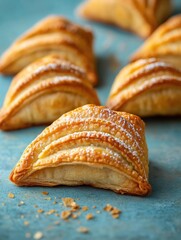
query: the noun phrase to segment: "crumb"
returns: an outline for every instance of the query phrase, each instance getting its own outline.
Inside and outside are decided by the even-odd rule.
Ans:
[[[62,198],[62,201],[65,207],[71,207],[73,212],[78,210],[80,208],[79,205],[75,202],[73,198]]]
[[[122,212],[117,208],[115,206],[111,212],[112,215],[116,214],[120,214]]]
[[[115,206],[111,212],[113,218],[119,218],[121,211],[117,208]]]
[[[96,213],[99,214],[102,212],[98,210],[97,209]]]
[[[75,203],[74,199],[72,198],[62,198],[62,201],[65,207],[72,207],[72,204]]]
[[[25,204],[23,201],[20,201],[18,204],[18,206],[21,206]]]
[[[25,235],[26,238],[30,238],[31,236],[31,235],[28,231]]]
[[[85,227],[82,226],[78,228],[77,231],[81,233],[88,233],[89,231],[89,229]]]
[[[39,231],[34,234],[34,239],[38,240],[42,238],[43,237],[43,233]]]
[[[47,201],[51,200],[51,197],[45,197],[44,200],[49,200]]]
[[[57,213],[53,214],[58,217],[61,216]]]
[[[119,218],[120,215],[118,214],[112,214],[112,217],[116,219]]]
[[[56,212],[56,210],[54,209],[52,209],[45,213],[46,215],[50,215]]]
[[[89,208],[87,206],[83,206],[82,209],[82,211],[87,211]]]
[[[24,221],[24,225],[27,226],[29,226],[29,222],[28,221]]]
[[[80,209],[80,206],[79,205],[75,203],[75,204],[72,205],[71,211],[74,212],[75,212]]]
[[[64,220],[68,219],[71,215],[72,214],[71,211],[63,211],[61,214],[61,218]]]
[[[25,218],[24,217],[24,215],[21,215],[21,219]]]
[[[93,214],[90,213],[86,215],[86,219],[89,220],[93,219],[94,218]]]
[[[57,204],[56,200],[55,202],[54,200],[53,204]]]
[[[50,194],[46,191],[43,191],[42,193],[43,195],[47,195]]]
[[[76,214],[72,214],[72,218],[75,219],[79,218],[78,217],[78,215]]]
[[[15,195],[14,194],[10,192],[9,194],[8,192],[8,197],[11,198],[15,198]]]
[[[34,205],[35,208],[38,208],[38,205]]]
[[[94,209],[97,207],[95,206],[91,207]]]
[[[43,213],[45,211],[43,209],[39,209],[38,208],[37,213]]]
[[[105,211],[109,212],[113,210],[113,206],[109,204],[106,204],[106,206],[104,208]]]

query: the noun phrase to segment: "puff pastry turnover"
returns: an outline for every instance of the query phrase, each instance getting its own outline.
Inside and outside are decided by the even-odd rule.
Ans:
[[[154,57],[172,64],[180,69],[181,69],[181,14],[171,18],[159,27],[145,42],[141,48],[137,50],[137,52],[133,55],[131,60],[134,61],[143,58],[147,58]]]
[[[110,0],[87,0],[78,10],[79,14],[86,18],[95,20],[105,22],[111,23],[134,32],[142,37],[146,37],[150,35],[157,26],[170,14],[171,8],[171,0]]]
[[[105,107],[90,105],[86,105],[65,114],[48,127],[27,147],[19,161],[10,175],[10,180],[19,186],[33,186],[37,185],[44,186],[69,185],[72,186],[85,184],[101,188],[110,189],[118,193],[125,193],[139,195],[145,195],[152,189],[148,182],[148,166],[147,147],[144,134],[144,123],[140,118],[131,114],[112,111]]]
[[[107,106],[111,108],[111,109],[129,112],[142,116],[167,115],[181,115],[181,71],[175,68],[167,63],[159,61],[155,59],[142,59],[128,65],[120,72],[116,78],[111,90],[110,95],[107,102]]]
[[[99,101],[96,92],[87,80],[85,72],[80,68],[66,61],[62,61],[59,57],[53,55],[42,58],[31,64],[19,73],[13,80],[5,99],[3,107],[0,111],[0,129],[9,130],[27,127],[33,125],[46,124],[51,123],[66,112],[89,103],[93,103],[99,105]]]
[[[92,84],[96,84],[97,80],[95,69],[95,62],[93,52],[93,34],[89,29],[81,27],[73,23],[62,17],[58,16],[49,16],[41,21],[37,24],[21,37],[15,41],[0,59],[0,72],[3,74],[16,74],[26,66],[39,58],[43,57],[50,54],[59,54],[61,58],[65,60],[69,60],[70,62],[83,68],[86,70],[88,78]]]

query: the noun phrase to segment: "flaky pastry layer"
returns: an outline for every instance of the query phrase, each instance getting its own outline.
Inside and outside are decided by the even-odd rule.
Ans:
[[[159,24],[170,14],[171,10],[171,0],[138,0],[140,1],[134,0],[98,0],[100,1],[94,0],[88,0],[78,9],[78,13],[82,16],[86,18],[98,21],[111,23],[134,32],[142,37],[148,37]]]
[[[93,103],[99,105],[99,100],[95,90],[93,88],[87,79],[87,76],[84,69],[74,65],[67,61],[63,61],[56,55],[51,55],[38,60],[31,64],[19,73],[13,80],[5,99],[3,107],[0,111],[0,128],[4,130],[9,130],[27,127],[32,125],[47,124],[51,123],[66,112],[89,103]]]
[[[91,84],[95,85],[97,82],[97,78],[95,70],[95,62],[93,52],[93,34],[89,29],[81,27],[69,21],[63,17],[57,16],[49,16],[38,23],[13,43],[7,51],[3,55],[0,60],[0,72],[3,74],[15,74],[34,61],[50,54],[58,54],[61,59],[67,60],[76,65],[81,67],[85,69],[88,78]]]
[[[145,59],[139,60],[123,68],[117,76],[113,84],[109,97],[107,101],[107,106],[113,110],[130,112],[137,115],[145,117],[145,116],[164,115],[181,115],[181,71],[169,64],[158,60],[153,58],[150,59]]]
[[[133,61],[135,61],[139,59],[151,58],[153,57],[163,61],[165,61],[173,65],[179,69],[181,69],[181,14],[173,17],[168,20],[155,30],[155,31],[143,44],[133,55],[131,59]]]
[[[113,190],[118,193],[125,193],[137,195],[144,195],[149,193],[151,189],[148,179],[148,158],[147,147],[145,139],[144,124],[140,118],[134,115],[122,112],[116,112],[104,107],[92,105],[87,105],[78,108],[63,115],[51,125],[44,130],[25,150],[19,161],[10,175],[10,180],[19,186],[34,186],[38,185],[45,186],[68,185],[89,185]]]

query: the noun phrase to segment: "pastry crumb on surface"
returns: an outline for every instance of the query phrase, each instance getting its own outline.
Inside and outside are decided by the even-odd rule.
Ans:
[[[50,193],[46,191],[43,191],[42,194],[44,195],[48,195]]]
[[[62,211],[61,216],[62,219],[65,220],[69,218],[71,216],[72,212],[69,210],[65,210],[67,211]]]
[[[53,204],[57,204],[57,201],[54,201]]]
[[[117,208],[112,206],[113,205],[107,204],[106,205],[103,209],[108,212],[110,212],[110,214],[111,214],[113,218],[119,218],[121,212],[122,211]]]
[[[38,209],[37,212],[39,213],[43,213],[45,211],[42,209]]]
[[[82,227],[77,228],[77,231],[81,233],[88,233],[89,231],[90,230],[86,227],[80,226]]]
[[[29,226],[29,222],[28,221],[24,221],[24,225],[27,226]]]
[[[13,193],[9,192],[8,195],[9,198],[15,198],[15,195]]]
[[[99,210],[97,210],[96,213],[99,214],[102,212]]]
[[[45,197],[44,200],[46,200],[50,201],[51,199],[51,197]]]
[[[43,238],[43,233],[39,231],[35,233],[33,237],[35,240],[39,240],[39,239]]]
[[[21,206],[25,204],[23,201],[20,201],[18,204],[18,206]]]
[[[38,208],[38,205],[35,204],[34,207],[37,208]]]
[[[89,208],[87,206],[83,206],[82,209],[82,211],[87,211]]]
[[[74,199],[73,198],[65,197],[67,198],[62,198],[62,201],[65,207],[72,207],[72,204],[75,203]]]
[[[93,219],[94,218],[93,214],[90,213],[86,215],[86,219],[89,220]]]
[[[113,210],[113,206],[109,204],[105,204],[107,205],[103,208],[105,211],[111,212],[109,211]]]
[[[65,207],[71,207],[72,209],[72,211],[77,211],[80,207],[74,200],[73,198],[62,198],[62,201]]]
[[[95,209],[97,207],[95,205],[91,208]]]
[[[72,214],[72,218],[75,219],[79,218],[78,217],[78,215],[76,214]]]
[[[45,213],[46,215],[50,215],[57,212],[56,211],[55,209],[52,209]]]

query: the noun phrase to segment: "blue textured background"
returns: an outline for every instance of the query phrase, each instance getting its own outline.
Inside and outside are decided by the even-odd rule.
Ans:
[[[101,239],[136,239],[140,240],[145,239],[173,239],[171,240],[181,239],[181,169],[180,165],[181,157],[181,118],[155,118],[150,119],[146,119],[146,133],[149,149],[150,171],[150,181],[154,190],[151,195],[145,198],[139,197],[118,195],[110,191],[85,187],[27,188],[19,188],[13,185],[8,179],[8,175],[20,157],[24,149],[43,129],[43,127],[38,127],[10,132],[0,132],[0,240],[19,240],[24,239],[27,232],[31,234],[31,240],[36,231],[42,231],[45,239],[65,239],[69,240],[74,239],[92,239],[96,240]],[[89,22],[83,20],[74,15],[74,10],[81,1],[77,0],[32,0],[28,1],[24,0],[0,0],[0,54],[10,45],[13,40],[39,20],[49,14],[61,14],[76,22],[91,26],[94,30],[96,39],[95,46],[100,83],[97,89],[103,105],[107,97],[114,78],[122,66],[126,64],[130,55],[142,42],[138,37],[113,27]],[[78,219],[67,222],[62,221],[59,217],[53,215],[47,216],[44,214],[37,215],[36,211],[35,204],[46,211],[50,209],[55,209],[60,213],[64,208],[60,203],[62,197],[71,197],[77,200],[80,205],[86,205],[90,207],[89,211],[95,215],[95,219],[88,221],[84,219],[87,212],[82,214]],[[107,213],[102,210],[107,202],[121,209],[122,213],[119,219],[114,219]],[[2,105],[4,97],[12,79],[0,76],[0,105]],[[87,235],[76,232],[76,229],[80,226],[87,226],[91,231]],[[181,0],[176,0],[174,7],[174,13],[181,13]],[[112,55],[116,55],[120,63],[117,69],[111,65]],[[45,196],[40,193],[48,190],[51,201],[45,200]],[[11,199],[7,196],[9,192],[15,193],[15,198]],[[18,206],[19,201],[24,201],[26,205]],[[29,221],[29,226],[24,226],[24,221]],[[60,221],[60,225],[55,225],[54,221]],[[54,198],[59,204],[53,205]],[[90,209],[96,204],[97,209]],[[101,210],[100,214],[96,213],[97,210]]]

